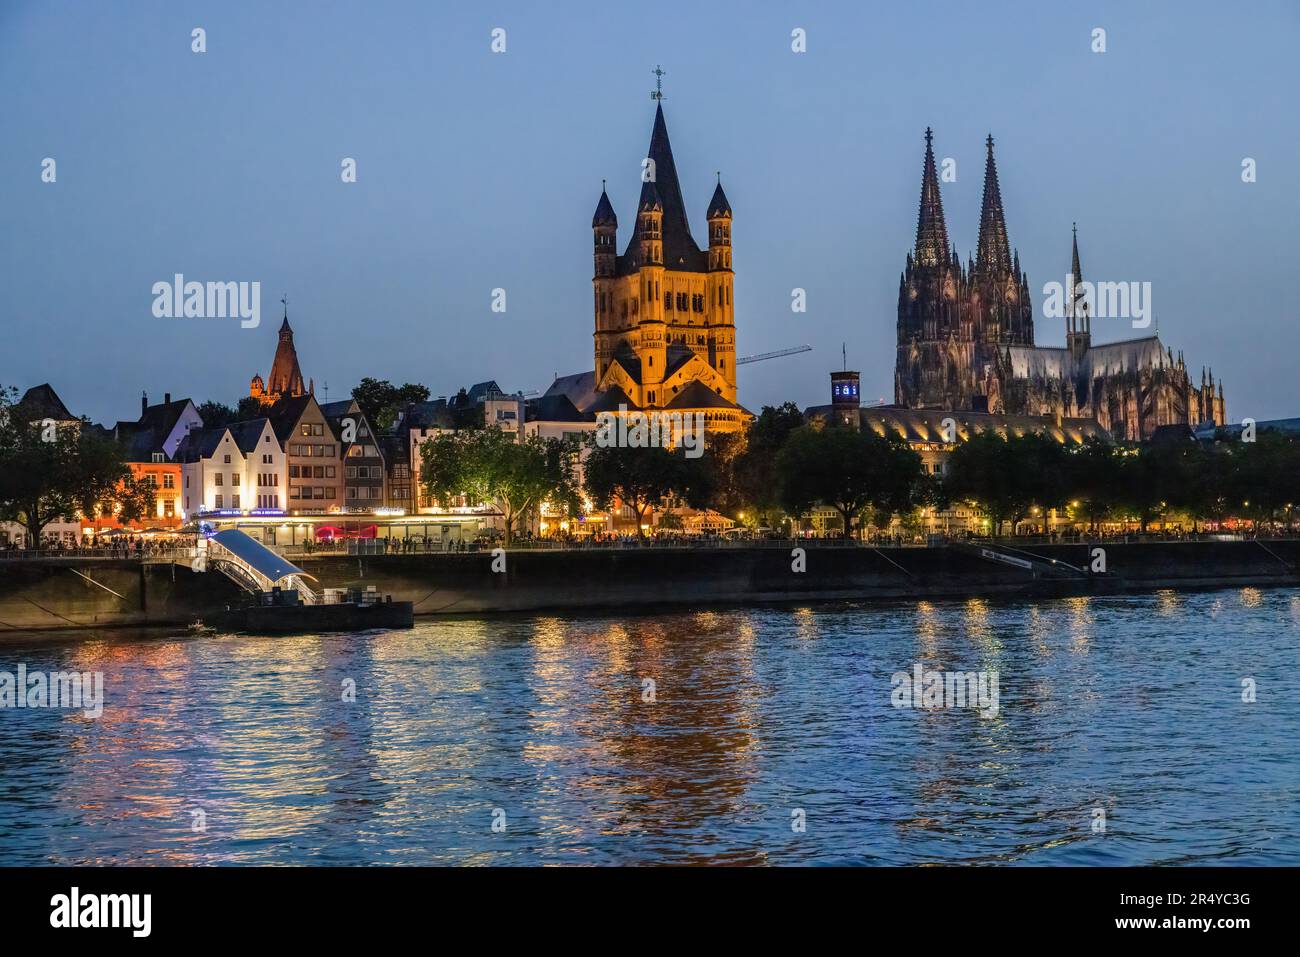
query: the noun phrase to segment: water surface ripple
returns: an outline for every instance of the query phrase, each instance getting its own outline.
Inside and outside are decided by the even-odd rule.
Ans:
[[[1300,591],[1244,590],[1014,603],[968,602],[737,609],[639,616],[423,620],[414,631],[286,638],[94,633],[68,638],[6,638],[0,645],[0,671],[103,671],[106,703],[101,718],[51,709],[0,709],[0,864],[624,864],[647,863],[898,864],[1300,864],[1300,683],[1297,679]],[[891,675],[918,663],[935,670],[997,672],[999,711],[898,709],[891,705]],[[1257,701],[1242,702],[1242,679],[1256,681]],[[1097,808],[1105,810],[1105,834],[1093,833]],[[355,682],[355,702],[341,700],[348,681]]]

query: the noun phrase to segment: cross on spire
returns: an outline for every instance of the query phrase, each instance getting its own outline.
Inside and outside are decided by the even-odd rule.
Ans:
[[[657,64],[655,69],[651,72],[656,75],[656,90],[651,92],[651,98],[657,101],[661,101],[664,97],[662,90],[662,77],[667,72],[662,70],[661,66]]]
[[[284,306],[284,318],[287,319],[287,294],[283,294],[281,301]]]

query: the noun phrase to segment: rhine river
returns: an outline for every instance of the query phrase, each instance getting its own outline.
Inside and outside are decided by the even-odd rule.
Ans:
[[[1243,590],[1105,598],[727,609],[686,613],[420,621],[415,631],[293,638],[104,633],[0,639],[0,672],[103,672],[102,715],[55,709],[0,708],[0,864],[775,864],[1300,865],[1300,590]],[[894,707],[892,674],[924,669],[997,674],[997,709]],[[1243,679],[1253,679],[1255,701],[1243,701]]]

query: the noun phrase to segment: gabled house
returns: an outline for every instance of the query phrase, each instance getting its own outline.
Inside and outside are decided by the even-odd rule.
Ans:
[[[223,512],[231,510],[242,510],[246,493],[243,481],[245,473],[245,455],[232,435],[230,427],[222,426],[217,428],[193,430],[182,441],[175,456],[182,469],[182,501],[184,517],[188,520],[207,512]]]
[[[244,509],[266,511],[285,509],[286,469],[286,457],[268,417],[232,423],[228,428],[235,442],[244,456],[245,474],[243,485],[247,493],[243,503]]]
[[[383,450],[368,420],[355,400],[349,399],[320,405],[339,443],[342,463],[345,508],[354,511],[371,511],[385,504],[385,463]]]
[[[176,459],[181,468],[182,502],[185,518],[191,519],[207,512],[248,512],[258,509],[283,509],[285,457],[269,419],[260,418],[211,429],[192,430],[182,441],[177,450]]]
[[[287,492],[284,507],[294,514],[324,514],[341,511],[345,504],[342,465],[339,442],[329,421],[311,393],[279,399],[268,411],[275,437],[285,455]]]

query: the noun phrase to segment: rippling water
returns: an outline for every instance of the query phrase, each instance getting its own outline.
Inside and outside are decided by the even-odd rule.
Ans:
[[[101,718],[51,709],[0,709],[0,863],[337,864],[759,863],[1300,864],[1300,683],[1297,679],[1300,591],[1249,590],[1015,603],[969,602],[747,609],[651,616],[422,621],[414,631],[292,638],[95,634],[56,639],[9,639],[0,646],[0,671],[103,671],[106,703]],[[967,709],[913,710],[891,706],[891,675],[918,663],[935,670],[998,672],[1000,699],[996,716]],[[1256,680],[1257,701],[1242,702],[1242,678]],[[1096,808],[1105,809],[1105,834],[1093,833]],[[346,680],[355,681],[355,702],[342,701]]]

